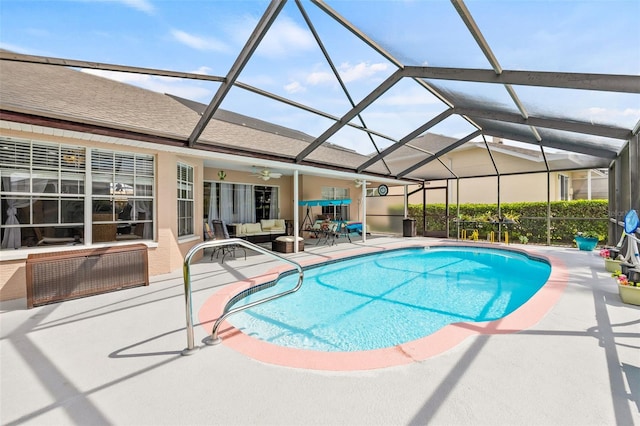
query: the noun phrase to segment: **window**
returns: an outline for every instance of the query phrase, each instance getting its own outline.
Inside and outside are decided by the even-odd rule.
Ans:
[[[210,219],[219,219],[227,223],[253,223],[263,219],[271,219],[280,218],[279,203],[279,188],[274,186],[258,186],[243,184],[204,182],[204,217]]]
[[[66,244],[70,245],[98,242],[153,238],[153,220],[155,171],[154,156],[84,148],[59,144],[8,138],[0,139],[0,229],[3,249]],[[85,208],[90,208],[91,223],[85,223]],[[88,240],[88,226],[91,226],[92,241]]]
[[[254,189],[255,196],[256,220],[257,221],[264,219],[274,219],[279,218],[278,209],[278,188],[269,186],[255,186]]]
[[[322,206],[322,215],[329,216],[334,220],[349,220],[349,205],[341,205],[339,206]],[[329,187],[322,187],[322,199],[345,199],[349,198],[349,189],[345,188]]]
[[[13,139],[1,139],[0,144],[0,196],[2,249],[15,249],[25,246],[35,246],[47,243],[69,244],[80,243],[83,236],[85,186],[85,150],[78,147]]]
[[[155,172],[153,156],[139,154],[101,150],[92,150],[91,157],[91,185],[92,226],[93,242],[106,242],[119,240],[142,239],[153,239],[154,188]]]
[[[569,180],[568,176],[564,175],[558,175],[559,179],[560,193],[560,200],[569,200]]]
[[[178,163],[177,168],[177,197],[178,219],[178,236],[192,235],[194,232],[194,171],[193,167],[184,164]]]

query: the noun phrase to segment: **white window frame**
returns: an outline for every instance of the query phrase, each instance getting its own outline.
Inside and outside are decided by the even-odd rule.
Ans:
[[[182,238],[189,237],[195,234],[195,202],[194,167],[185,163],[179,162],[177,164],[177,218],[178,238]]]

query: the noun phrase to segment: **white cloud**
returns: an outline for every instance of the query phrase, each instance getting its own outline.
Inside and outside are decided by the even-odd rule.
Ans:
[[[81,0],[79,1],[92,2],[104,2],[119,3],[126,6],[143,12],[148,14],[152,14],[155,12],[155,8],[152,3],[148,0]]]
[[[640,109],[634,108],[627,108],[623,109],[615,108],[589,107],[584,115],[586,119],[593,123],[603,123],[627,127],[636,123],[640,114]]]
[[[370,77],[387,70],[389,64],[379,63],[370,64],[362,62],[353,66],[349,63],[344,63],[340,65],[339,70],[341,77],[345,82],[349,82],[359,80]]]
[[[622,115],[626,116],[639,117],[640,117],[640,109],[626,108],[623,112],[622,110]]]
[[[117,0],[125,5],[149,14],[154,12],[154,6],[147,0]]]
[[[383,105],[399,106],[422,105],[441,104],[441,102],[433,95],[429,93],[426,89],[418,88],[413,88],[413,89],[397,94],[383,97],[379,102]]]
[[[316,71],[318,72],[313,72],[306,77],[306,82],[311,85],[316,85],[326,83],[332,83],[336,81],[335,77],[332,73],[320,71]]]
[[[388,68],[387,64],[381,63],[372,64],[360,63],[354,66],[345,62],[339,68],[339,73],[344,82],[351,82],[372,77],[381,72],[384,72]],[[337,81],[333,73],[326,71],[313,71],[304,78],[305,83],[312,86],[321,85],[331,85],[336,83]]]
[[[207,38],[196,36],[180,30],[175,29],[171,30],[171,34],[175,40],[185,45],[198,50],[225,52],[229,49],[225,43],[213,38]]]
[[[198,74],[206,75],[210,75],[212,70],[210,67],[205,66],[201,66],[195,70],[191,71],[191,73]]]
[[[304,92],[307,90],[297,81],[291,82],[293,83],[288,84],[284,87],[287,93],[297,93]]]
[[[255,53],[266,56],[275,56],[280,57],[310,50],[317,46],[311,34],[287,17],[280,17],[271,27],[265,36]]]
[[[83,69],[80,71],[132,85],[160,93],[168,93],[188,99],[203,102],[209,102],[213,94],[212,90],[193,84],[169,77],[154,76],[130,73],[123,73],[103,70],[89,69]]]

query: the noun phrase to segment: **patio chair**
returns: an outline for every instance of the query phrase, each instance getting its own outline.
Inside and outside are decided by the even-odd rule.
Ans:
[[[224,263],[224,259],[228,254],[232,254],[234,258],[236,257],[235,252],[238,248],[244,252],[245,261],[246,259],[246,249],[242,246],[238,244],[232,244],[230,245],[226,245],[215,247],[211,255],[211,259],[212,261],[215,255],[216,259],[221,253],[221,263]],[[230,238],[227,230],[226,226],[223,221],[219,220],[212,220],[213,231],[213,240],[224,240]]]
[[[338,239],[342,235],[342,226],[345,224],[342,222],[330,222],[326,228],[323,231],[322,236],[318,240],[317,244],[319,244],[323,239],[327,245],[333,245],[337,237]]]

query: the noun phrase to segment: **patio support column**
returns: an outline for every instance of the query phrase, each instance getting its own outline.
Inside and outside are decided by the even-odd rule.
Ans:
[[[364,180],[362,186],[361,195],[362,217],[362,243],[366,242],[366,231],[367,227],[366,214],[366,194],[367,182],[368,181]]]
[[[405,185],[404,188],[404,218],[406,219],[408,216],[408,185]]]
[[[293,245],[294,249],[294,253],[298,253],[298,242],[297,244],[299,233],[299,188],[299,173],[297,169],[295,169],[293,177],[293,200],[294,208],[293,206],[294,234],[294,243]]]
[[[457,232],[457,239],[460,239],[460,200],[459,193],[460,191],[459,186],[460,180],[458,176],[456,179],[456,214],[457,218],[456,222]]]
[[[501,176],[498,172],[497,177],[497,202],[498,224],[498,241],[501,241],[502,237],[502,222],[501,199]]]
[[[629,172],[626,184],[629,186],[630,196],[630,209],[640,209],[640,185],[637,184],[640,180],[640,134],[636,133],[628,142],[629,152],[629,164],[628,168]],[[640,120],[635,128],[640,127]]]
[[[422,229],[421,236],[425,236],[426,226],[426,222],[427,218],[426,213],[426,185],[424,181],[423,180],[422,191],[422,204],[423,202],[422,208],[422,212],[423,216],[422,221]],[[407,205],[408,203],[408,198],[407,200]]]
[[[450,189],[449,185],[450,183],[448,179],[446,180],[445,211],[445,227],[446,237],[448,240],[450,233],[450,218],[449,197]]]
[[[551,176],[550,171],[547,171],[547,210],[546,214],[547,224],[547,245],[550,246],[551,244],[551,200],[550,196]]]

